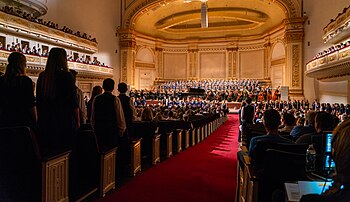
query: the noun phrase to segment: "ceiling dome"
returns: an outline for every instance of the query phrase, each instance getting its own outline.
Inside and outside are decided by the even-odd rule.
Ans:
[[[185,3],[184,0],[170,0],[168,1],[163,1],[148,5],[138,12],[133,18],[132,25],[132,29],[141,34],[152,37],[168,40],[209,39],[213,38],[246,37],[260,36],[274,30],[281,25],[286,16],[286,12],[281,4],[273,0],[207,0],[208,28],[201,28],[201,2],[196,1]]]

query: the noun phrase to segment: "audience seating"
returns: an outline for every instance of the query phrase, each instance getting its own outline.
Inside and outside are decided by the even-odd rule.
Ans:
[[[289,181],[308,180],[305,170],[305,152],[308,147],[308,144],[289,144],[265,142],[261,141],[257,143],[256,151],[256,155],[254,159],[250,158],[247,156],[244,157],[244,171],[238,166],[239,179],[237,193],[237,197],[238,201],[271,201],[272,194],[274,190],[281,189],[283,190],[283,182]]]
[[[141,171],[141,142],[142,138],[138,138],[136,139],[132,139],[130,143],[131,165],[131,176],[135,176],[137,172]]]
[[[72,190],[73,199],[80,201],[84,199],[99,189],[100,193],[100,196],[104,196],[107,192],[115,188],[115,178],[116,148],[99,148],[94,131],[90,130],[88,126],[84,126],[79,129],[76,139],[76,143],[73,149],[72,155],[73,159],[72,164],[73,168],[72,179]]]
[[[0,200],[29,201],[79,201],[86,200],[89,196],[98,191],[100,196],[104,197],[106,193],[116,188],[116,162],[117,157],[116,148],[102,148],[98,146],[93,129],[90,124],[82,125],[74,139],[75,144],[73,146],[72,151],[54,152],[46,157],[42,157],[39,150],[34,137],[29,128],[25,127],[7,128],[1,128],[0,131],[1,162],[6,162],[9,166],[0,166]],[[195,116],[187,122],[183,121],[141,122],[134,125],[135,132],[129,142],[130,146],[128,153],[130,156],[130,172],[131,176],[135,176],[137,172],[141,171],[141,159],[143,154],[151,155],[152,165],[160,161],[160,148],[165,146],[166,152],[166,158],[185,149],[196,144],[196,136],[198,142],[209,136],[209,133],[214,130],[215,123],[219,126],[225,119],[215,115],[205,116]]]
[[[47,156],[42,156],[37,145],[35,137],[28,127],[22,126],[24,127],[18,127],[0,128],[0,159],[1,163],[0,170],[0,188],[1,192],[0,197],[0,201],[69,201],[68,190],[68,164],[70,151],[56,151],[46,155]]]
[[[143,121],[133,122],[134,132],[133,136],[138,138],[142,138],[141,143],[141,156],[146,158],[147,159],[151,159],[152,164],[154,164],[154,165],[158,162],[160,162],[160,136],[158,133],[158,127],[157,127],[155,122]]]

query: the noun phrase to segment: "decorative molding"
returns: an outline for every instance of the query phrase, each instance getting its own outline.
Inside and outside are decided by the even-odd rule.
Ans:
[[[136,62],[135,65],[135,67],[150,68],[154,69],[155,68],[155,64],[149,63]]]
[[[286,32],[285,35],[285,39],[286,43],[290,43],[301,42],[303,41],[304,33],[302,32]]]
[[[123,82],[127,82],[127,51],[123,51],[122,54],[122,59],[121,57],[122,61],[121,76],[121,81]]]
[[[286,58],[282,58],[280,59],[279,59],[271,61],[271,66],[280,65],[281,64],[285,64],[286,62]]]
[[[292,87],[300,87],[300,49],[299,45],[293,45],[292,48]]]

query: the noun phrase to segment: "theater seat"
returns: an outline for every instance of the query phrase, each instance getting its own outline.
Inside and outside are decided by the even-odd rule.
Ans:
[[[25,127],[18,127],[0,128],[0,201],[68,201],[68,164],[70,151],[54,152],[46,156],[41,156],[38,146],[33,134],[29,128],[24,126]]]
[[[72,164],[72,192],[72,197],[74,201],[78,200],[82,200],[98,190],[100,190],[100,195],[103,196],[110,190],[115,188],[115,162],[116,148],[99,148],[97,142],[96,137],[93,130],[86,130],[82,129],[78,131],[78,132],[72,154],[73,159]]]

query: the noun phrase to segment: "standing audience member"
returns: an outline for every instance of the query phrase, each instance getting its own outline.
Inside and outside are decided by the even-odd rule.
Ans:
[[[245,100],[246,104],[242,109],[241,111],[242,133],[242,139],[246,139],[249,132],[249,126],[251,126],[253,124],[255,115],[255,110],[253,105],[251,105],[252,99],[249,97]]]
[[[9,126],[29,126],[30,128],[34,128],[36,124],[37,120],[37,116],[35,102],[33,83],[29,77],[25,75],[26,59],[24,55],[18,52],[12,52],[8,58],[8,64],[6,68],[5,75],[0,77],[0,93],[1,97],[0,102],[0,127]]]
[[[127,130],[131,130],[134,116],[134,108],[133,103],[129,96],[126,95],[127,89],[128,91],[127,84],[122,82],[118,84],[118,89],[119,93],[120,93],[118,97],[120,100],[123,110],[126,124]]]
[[[92,110],[92,105],[94,98],[98,95],[102,94],[102,90],[103,91],[101,86],[94,86],[93,88],[91,97],[87,103],[87,123],[90,123]]]
[[[350,202],[350,120],[347,120],[342,123],[333,131],[333,135],[332,144],[333,146],[332,153],[335,164],[336,173],[334,179],[332,186],[326,192],[321,195],[316,195],[314,194],[302,196],[301,202]]]
[[[73,143],[73,137],[75,130],[80,127],[79,113],[79,109],[76,98],[76,92],[74,80],[72,75],[69,71],[68,68],[66,51],[61,48],[52,48],[50,51],[45,70],[40,73],[37,83],[36,96],[37,94],[38,123],[41,143],[43,144],[44,150],[67,148],[71,148]]]
[[[81,125],[86,123],[87,117],[87,110],[85,101],[84,96],[82,91],[79,87],[75,85],[75,86],[77,98],[76,97],[79,108],[79,112],[80,122]],[[74,82],[76,85],[76,77],[78,73],[78,72],[72,69],[70,71],[72,74],[74,81]]]
[[[93,101],[92,110],[91,123],[94,129],[100,147],[109,147],[107,148],[118,146],[119,138],[123,136],[126,129],[126,126],[122,106],[119,98],[112,94],[115,84],[113,80],[108,78],[103,81],[103,85],[104,93],[97,96],[95,98]]]

